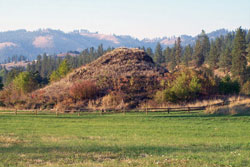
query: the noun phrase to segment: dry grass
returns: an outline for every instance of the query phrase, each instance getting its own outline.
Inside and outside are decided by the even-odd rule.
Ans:
[[[224,101],[221,99],[211,99],[209,100],[204,100],[200,101],[198,100],[194,102],[190,103],[186,103],[180,104],[182,103],[177,104],[169,103],[157,104],[157,103],[153,101],[145,102],[147,103],[142,103],[140,106],[140,108],[156,108],[154,107],[159,108],[172,108],[189,107],[197,107],[210,106],[222,103]]]
[[[13,145],[22,143],[25,141],[20,140],[19,137],[16,136],[12,134],[8,134],[10,135],[0,135],[0,146],[5,147],[9,147]]]
[[[250,98],[232,97],[230,101],[230,104],[226,106],[212,107],[208,107],[205,111],[205,113],[210,114],[216,114],[229,115],[242,114],[246,114],[250,113]]]

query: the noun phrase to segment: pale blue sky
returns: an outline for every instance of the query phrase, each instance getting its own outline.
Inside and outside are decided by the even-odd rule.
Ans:
[[[96,31],[107,34],[130,35],[140,38],[148,37],[149,38],[178,35],[184,34],[193,35],[199,34],[203,28],[207,33],[220,28],[225,28],[230,30],[234,30],[239,26],[250,29],[250,0],[0,0],[0,31],[22,29],[35,30],[41,28],[45,28],[60,29],[67,32],[77,29],[87,29],[91,31]]]

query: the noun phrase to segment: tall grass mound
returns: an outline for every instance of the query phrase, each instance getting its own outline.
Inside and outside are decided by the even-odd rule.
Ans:
[[[231,101],[229,105],[224,106],[212,107],[208,107],[205,111],[205,113],[209,114],[224,115],[249,115],[250,113],[250,98],[245,98],[247,99],[240,99],[232,101]]]
[[[159,84],[159,78],[164,76],[168,71],[167,69],[156,64],[154,62],[150,56],[144,51],[139,49],[118,48],[104,55],[91,63],[72,72],[64,78],[59,81],[55,82],[44,88],[30,94],[29,103],[25,108],[54,108],[57,106],[61,106],[72,107],[70,106],[86,107],[90,100],[95,102],[96,106],[102,106],[102,98],[107,97],[112,92],[117,92],[124,95],[121,103],[126,103],[126,106],[132,107],[136,107],[139,103],[141,101],[148,98],[154,94]],[[90,94],[87,92],[79,92],[87,90],[85,91],[96,90],[91,92],[91,99],[80,97],[78,96],[81,95]],[[81,83],[92,83],[85,85]],[[104,107],[109,107],[105,103]]]

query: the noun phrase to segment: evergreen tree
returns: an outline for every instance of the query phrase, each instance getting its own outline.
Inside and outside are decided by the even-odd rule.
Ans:
[[[172,48],[168,47],[164,50],[163,55],[164,59],[165,57],[165,63],[169,63],[171,60],[171,49]]]
[[[224,44],[225,46],[225,48],[227,48],[231,49],[232,48],[234,36],[233,37],[232,33],[228,33],[225,38]]]
[[[36,67],[36,71],[42,72],[41,71],[41,67],[42,69],[41,65],[42,67],[42,57],[43,56],[39,55],[37,57]]]
[[[4,85],[5,83],[5,85],[9,85],[15,78],[15,77],[19,75],[20,73],[25,71],[25,69],[21,67],[17,67],[12,69],[7,73],[6,77]]]
[[[153,52],[151,48],[149,46],[146,50],[146,52],[152,59],[153,57]]]
[[[215,43],[212,41],[211,44],[211,46],[209,54],[208,63],[210,66],[210,67],[214,69],[217,68],[217,64],[219,56],[218,49]]]
[[[179,66],[181,62],[181,56],[182,52],[181,41],[180,37],[177,38],[176,47],[175,58],[177,67],[179,67]]]
[[[247,50],[247,59],[249,63],[250,61],[250,44],[249,42],[246,52]]]
[[[229,47],[227,47],[224,52],[220,55],[219,62],[219,67],[224,69],[224,72],[227,72],[225,71],[229,72],[231,68],[232,62],[231,49],[230,51]]]
[[[58,70],[60,77],[64,77],[65,76],[69,73],[71,68],[67,60],[65,60],[67,59],[63,60],[58,69]]]
[[[198,36],[198,40],[199,38],[201,43],[202,49],[202,53],[205,61],[207,58],[208,58],[210,49],[210,43],[209,39],[204,30],[202,30],[202,33]]]
[[[197,39],[196,42],[194,50],[194,57],[195,65],[196,67],[200,67],[204,62],[205,57],[204,57],[202,45],[200,39]]]
[[[104,54],[103,44],[102,44],[98,46],[97,52],[97,56],[100,57]]]
[[[13,80],[13,84],[15,88],[16,89],[22,93],[28,93],[38,88],[39,86],[39,84],[34,76],[29,72],[25,71],[26,72],[22,72]]]
[[[3,80],[1,76],[0,79],[0,90],[2,90],[4,85],[3,84]]]
[[[40,73],[42,77],[47,77],[48,73],[48,67],[47,69],[48,65],[48,56],[45,54],[44,53],[42,58],[41,65],[41,72]]]
[[[51,75],[50,76],[50,77],[49,81],[52,82],[53,82],[57,81],[61,79],[61,77],[58,71],[56,70],[54,71],[53,71]]]
[[[162,47],[160,43],[158,42],[155,50],[154,61],[159,64],[164,62],[162,50]]]
[[[244,33],[240,26],[237,31],[236,34],[234,41],[234,43],[232,53],[232,73],[234,77],[239,79],[240,83],[243,84],[246,78],[245,79],[247,63],[246,56],[247,52],[246,51],[246,43]]]
[[[171,49],[171,54],[170,58],[171,56],[170,65],[169,67],[171,71],[175,70],[177,64],[176,63],[176,58],[175,60],[176,55],[175,57],[176,49],[175,51],[176,46],[176,42],[175,45],[175,47]]]
[[[187,66],[188,68],[189,64],[190,59],[191,61],[192,53],[192,49],[191,45],[189,45],[185,47],[184,52],[184,61],[183,59],[185,66]]]
[[[222,52],[223,50],[226,46],[223,44],[224,38],[223,36],[216,38],[215,42],[215,46],[217,51],[217,56],[219,56]]]

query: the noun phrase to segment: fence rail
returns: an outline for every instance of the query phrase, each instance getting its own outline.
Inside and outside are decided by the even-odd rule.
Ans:
[[[157,107],[153,108],[139,108],[130,110],[124,109],[116,109],[112,108],[106,109],[98,109],[80,108],[71,108],[67,110],[56,110],[55,112],[57,116],[62,113],[78,113],[79,116],[81,112],[82,113],[98,113],[102,114],[113,113],[121,113],[138,112],[145,112],[147,115],[149,111],[150,112],[168,112],[166,113],[175,112],[185,111],[189,112],[193,111],[204,110],[208,107],[215,106],[223,106],[226,104],[228,104],[228,102],[221,102],[223,103],[219,103],[211,105],[195,107],[185,107],[187,106],[181,107],[167,107],[161,108]],[[33,113],[37,116],[40,110],[26,110],[8,109],[10,110],[5,110],[9,112],[0,112],[0,114],[6,114],[6,113],[10,114],[14,114],[16,115],[21,112],[22,113]]]

